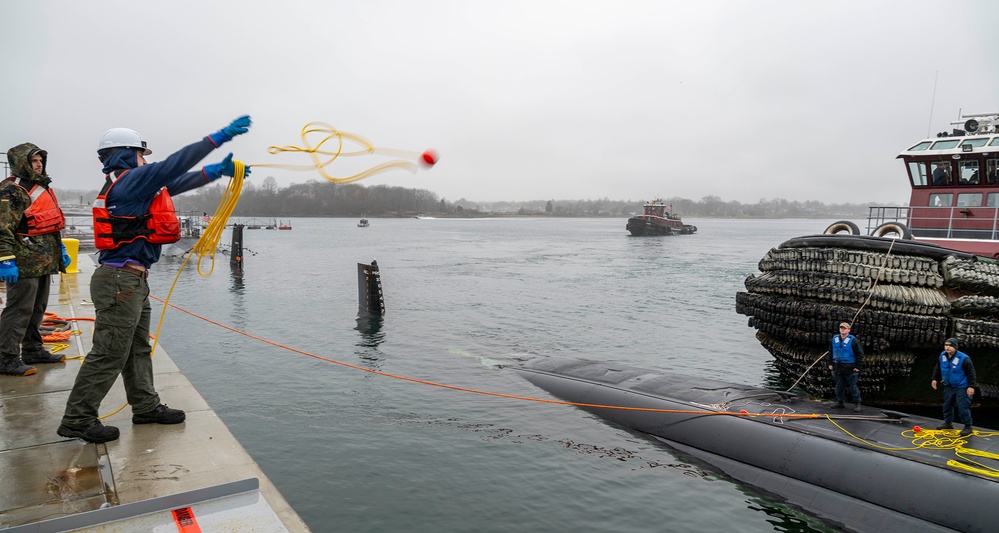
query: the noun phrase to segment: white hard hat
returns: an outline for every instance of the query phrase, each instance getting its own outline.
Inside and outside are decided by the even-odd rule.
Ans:
[[[108,149],[117,148],[133,148],[143,150],[143,155],[149,155],[153,152],[147,148],[146,143],[136,131],[125,128],[113,128],[106,131],[101,137],[98,149],[98,153]]]

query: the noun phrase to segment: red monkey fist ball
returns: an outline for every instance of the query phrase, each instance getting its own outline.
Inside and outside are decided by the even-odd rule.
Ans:
[[[437,152],[433,149],[429,149],[422,153],[421,157],[422,161],[428,165],[433,166],[438,161],[439,157]]]

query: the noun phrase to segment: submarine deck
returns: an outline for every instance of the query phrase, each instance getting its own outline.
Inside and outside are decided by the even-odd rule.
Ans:
[[[946,531],[991,531],[999,516],[994,503],[999,494],[999,432],[976,427],[973,436],[961,437],[957,431],[934,431],[940,420],[863,406],[859,412],[832,408],[832,404],[767,389],[646,369],[610,362],[553,357],[536,359],[514,368],[526,379],[555,396],[628,429],[644,433],[709,464],[736,479],[778,495],[818,515],[859,531],[909,531],[913,527]],[[962,503],[954,508],[938,505],[941,496]]]

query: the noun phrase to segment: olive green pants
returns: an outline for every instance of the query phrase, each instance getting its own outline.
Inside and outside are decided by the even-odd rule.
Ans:
[[[0,316],[0,355],[17,356],[44,352],[43,339],[39,329],[43,321],[49,298],[51,275],[45,275],[33,278],[20,278],[16,283],[7,283],[7,303]]]
[[[144,278],[131,273],[100,267],[93,274],[90,285],[91,297],[95,307],[96,319],[91,350],[84,361],[68,399],[62,425],[71,428],[85,428],[97,420],[99,407],[118,376],[122,376],[127,399],[133,414],[146,413],[156,408],[161,401],[154,387],[149,333],[151,312],[148,283]]]

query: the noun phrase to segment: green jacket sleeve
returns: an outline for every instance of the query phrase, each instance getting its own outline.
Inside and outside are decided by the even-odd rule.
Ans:
[[[0,200],[0,261],[15,258],[13,251],[15,237],[14,231],[17,225],[13,223],[10,206],[10,200],[3,196]]]

